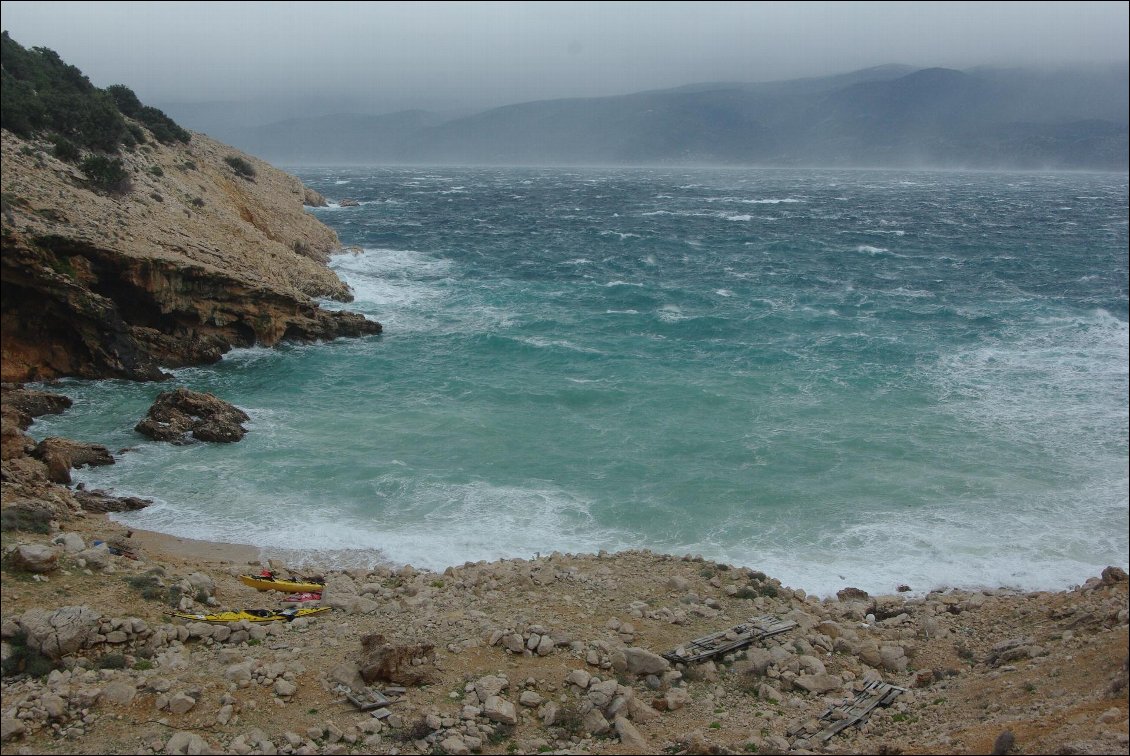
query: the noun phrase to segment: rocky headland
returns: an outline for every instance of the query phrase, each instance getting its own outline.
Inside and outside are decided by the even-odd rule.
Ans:
[[[128,192],[95,191],[79,166],[55,157],[50,143],[42,139],[25,139],[4,130],[2,174],[3,199],[2,254],[2,376],[5,381],[44,380],[66,375],[94,378],[160,379],[163,368],[214,362],[234,346],[273,345],[283,340],[315,340],[380,333],[380,325],[357,314],[320,309],[315,300],[320,297],[351,301],[349,289],[325,264],[340,245],[335,233],[303,209],[325,201],[292,176],[197,133],[187,144],[151,141],[121,155],[131,186]]]

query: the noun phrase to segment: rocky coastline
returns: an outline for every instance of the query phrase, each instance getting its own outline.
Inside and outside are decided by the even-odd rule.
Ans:
[[[3,391],[3,664],[0,749],[5,753],[226,753],[239,754],[454,753],[1127,753],[1128,586],[1126,573],[1114,566],[1069,591],[1023,593],[1001,589],[870,596],[853,588],[819,599],[753,569],[649,552],[550,555],[453,566],[441,573],[396,566],[325,572],[320,604],[332,611],[288,622],[212,624],[169,617],[173,609],[193,613],[288,606],[286,593],[256,591],[237,578],[265,567],[255,547],[203,543],[129,530],[101,512],[146,504],[56,483],[60,466],[98,463],[104,450],[92,445],[36,442],[24,433],[35,415],[66,410],[66,399],[9,385]],[[796,624],[789,631],[700,663],[674,663],[660,655],[762,615]],[[822,714],[880,681],[904,690],[892,702],[824,743],[814,739]],[[376,689],[389,697],[374,715],[353,705]]]

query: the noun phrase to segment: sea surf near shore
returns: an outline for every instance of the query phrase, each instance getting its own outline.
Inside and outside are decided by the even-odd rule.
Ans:
[[[919,592],[950,586],[1063,589],[1110,564],[1128,567],[1126,178],[1122,175],[710,170],[324,169],[302,172],[303,181],[337,201],[311,210],[355,250],[330,261],[356,297],[349,307],[387,324],[381,339],[237,350],[213,366],[180,369],[175,381],[231,400],[251,414],[250,435],[233,448],[175,447],[139,440],[131,427],[163,386],[65,382],[57,388],[77,401],[71,412],[42,420],[42,431],[132,449],[113,465],[75,474],[85,484],[155,499],[155,506],[120,517],[131,525],[185,536],[251,541],[296,563],[333,558],[339,567],[408,563],[437,570],[463,561],[632,548],[695,554],[768,572],[825,597],[850,584],[880,594],[906,582]]]

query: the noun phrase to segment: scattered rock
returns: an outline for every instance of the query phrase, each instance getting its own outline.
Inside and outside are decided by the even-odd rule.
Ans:
[[[22,721],[14,717],[4,716],[0,720],[0,742],[7,742],[25,734],[26,728]]]
[[[482,711],[483,715],[492,721],[508,725],[515,725],[517,722],[517,715],[514,705],[509,701],[497,695],[492,695],[485,700]]]
[[[114,705],[125,706],[131,703],[136,696],[137,691],[134,685],[124,681],[117,680],[109,683],[102,690],[98,699]]]
[[[839,689],[843,684],[842,680],[837,676],[828,674],[817,674],[815,675],[802,675],[796,678],[793,682],[794,686],[805,690],[811,693],[819,695]]]
[[[1015,747],[1015,735],[1009,730],[1005,730],[995,740],[991,753],[995,756],[1002,756],[1009,753]]]
[[[836,592],[836,595],[839,600],[844,602],[851,601],[865,601],[870,598],[869,594],[861,589],[853,587],[847,587]]]
[[[623,744],[633,752],[642,754],[652,752],[650,745],[635,726],[623,716],[617,716],[614,721],[614,728],[622,744]]]
[[[611,726],[598,708],[592,708],[583,714],[582,719],[582,727],[585,732],[594,735],[602,735],[610,731]]]
[[[185,693],[178,693],[169,698],[168,708],[171,713],[178,715],[185,714],[196,705],[196,699]]]
[[[674,711],[683,707],[690,701],[690,697],[687,691],[683,688],[676,688],[669,689],[663,698],[666,704],[666,710],[670,711]]]
[[[165,751],[170,754],[202,754],[210,753],[214,751],[205,740],[195,733],[186,731],[178,731],[171,736],[165,746]]]
[[[1128,575],[1122,568],[1115,566],[1108,566],[1101,572],[1101,580],[1104,585],[1113,585],[1119,582],[1124,582],[1128,580]]]

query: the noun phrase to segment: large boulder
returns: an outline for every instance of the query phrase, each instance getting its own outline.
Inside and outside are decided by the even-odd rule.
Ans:
[[[57,568],[61,552],[59,548],[34,544],[21,544],[14,549],[10,557],[12,563],[16,568],[33,573],[46,573]]]
[[[28,647],[52,659],[59,659],[75,652],[88,643],[98,633],[100,615],[87,606],[67,606],[51,611],[40,609],[29,610],[16,620],[26,637],[26,643]]]
[[[196,392],[182,387],[159,394],[144,419],[135,426],[135,430],[155,440],[171,442],[177,444],[187,443],[190,435],[197,440],[228,443],[239,441],[247,432],[241,425],[250,417],[233,405],[209,393]]]
[[[669,662],[662,657],[646,649],[638,647],[630,647],[624,651],[627,673],[634,675],[660,675],[669,669]]]

